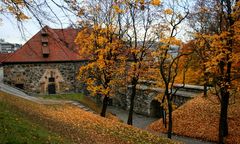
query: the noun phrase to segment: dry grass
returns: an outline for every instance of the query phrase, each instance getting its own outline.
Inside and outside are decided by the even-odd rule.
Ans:
[[[199,96],[189,101],[185,104],[173,112],[173,132],[178,135],[181,135],[190,137],[197,138],[209,141],[214,141],[215,143],[218,139],[218,132],[219,114],[220,108],[219,104],[215,103],[217,101],[216,97],[212,96],[206,98]],[[225,141],[230,144],[235,144],[240,143],[240,97],[235,98],[235,103],[230,105],[228,113],[229,127],[229,135]],[[152,130],[159,132],[167,132],[163,125],[161,119],[151,124],[147,129]]]
[[[26,100],[4,93],[0,92],[0,101],[7,103],[15,110],[22,113],[25,117],[36,123],[38,123],[47,128],[48,130],[59,133],[61,135],[71,140],[75,143],[94,144],[110,144],[115,143],[119,144],[132,143],[168,143],[174,143],[174,142],[164,138],[160,138],[146,131],[141,130],[118,122],[116,120],[112,120],[100,117],[100,116],[89,113],[70,105],[59,105],[49,106],[36,104]]]

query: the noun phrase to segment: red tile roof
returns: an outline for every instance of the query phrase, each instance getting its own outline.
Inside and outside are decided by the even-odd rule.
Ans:
[[[7,57],[11,55],[11,53],[0,53],[0,63],[6,59]]]
[[[85,60],[79,55],[78,50],[76,45],[74,42],[75,37],[77,36],[78,30],[72,28],[62,29],[51,29],[50,27],[46,26],[36,34],[29,40],[19,49],[14,53],[4,60],[3,63],[28,62],[47,62],[68,61],[74,61]],[[47,54],[47,56],[45,55],[43,54]]]

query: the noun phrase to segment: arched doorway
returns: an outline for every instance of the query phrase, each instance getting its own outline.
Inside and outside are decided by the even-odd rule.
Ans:
[[[156,117],[161,118],[163,115],[163,108],[161,107],[161,103],[156,100],[152,100],[151,104],[150,105],[150,116],[152,117]]]
[[[48,94],[56,94],[56,88],[55,84],[49,84],[48,87]]]
[[[52,94],[61,93],[61,92],[63,89],[63,87],[61,87],[61,83],[64,81],[62,76],[59,70],[57,69],[46,69],[40,80],[40,87],[41,85],[40,90],[41,92],[39,93],[46,94]]]

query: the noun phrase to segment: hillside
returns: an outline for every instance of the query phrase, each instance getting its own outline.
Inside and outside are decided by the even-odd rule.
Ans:
[[[218,138],[218,128],[220,108],[217,102],[217,98],[213,96],[209,96],[208,98],[204,98],[201,95],[189,101],[179,108],[173,112],[173,133],[179,135],[202,139],[204,140],[217,142]],[[231,104],[229,107],[229,114],[228,118],[229,122],[229,135],[227,138],[227,143],[231,144],[235,144],[240,143],[240,105],[240,99],[238,95],[233,99],[231,100]],[[148,129],[158,132],[167,132],[163,125],[161,119],[148,126]]]
[[[127,125],[114,120],[103,118],[97,115],[81,110],[81,109],[71,105],[47,105],[49,106],[34,103],[11,95],[1,92],[0,93],[0,102],[4,103],[8,105],[10,109],[18,112],[22,114],[22,116],[46,128],[50,131],[60,134],[64,138],[69,139],[75,143],[94,144],[110,144],[115,143],[119,144],[132,143],[151,143],[155,144],[164,143],[177,143],[172,141],[165,138],[160,138],[146,131],[141,130]]]

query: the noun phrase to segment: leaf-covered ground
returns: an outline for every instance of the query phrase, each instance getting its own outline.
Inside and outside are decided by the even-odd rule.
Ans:
[[[43,98],[48,99],[55,99],[59,100],[57,99],[64,100],[71,100],[79,102],[89,108],[93,110],[97,113],[100,113],[101,111],[101,107],[98,105],[92,100],[88,97],[83,94],[79,93],[74,93],[72,94],[62,94],[48,95],[42,96]]]
[[[30,121],[21,116],[21,114],[14,111],[11,108],[8,104],[2,101],[0,101],[0,143],[3,144],[33,144],[54,143],[63,143],[70,144],[70,142],[64,139],[58,135],[50,132],[44,128],[37,124],[33,123]]]
[[[220,111],[220,107],[215,96],[210,96],[207,98],[201,97],[203,96],[199,96],[189,101],[179,108],[173,112],[173,130],[174,134],[185,136],[202,139],[204,140],[217,142],[218,138],[218,127]],[[229,125],[229,135],[225,141],[230,144],[235,144],[240,143],[240,98],[236,95],[235,99],[231,99],[231,104],[229,107],[228,115]],[[165,129],[162,123],[162,119],[161,119],[149,125],[147,129],[159,132],[166,132],[166,127]]]
[[[140,143],[144,144],[149,143],[154,143],[158,144],[163,143],[174,143],[174,142],[164,138],[160,138],[146,131],[144,131],[113,120],[107,119],[84,111],[76,107],[69,105],[57,105],[51,106],[41,105],[4,93],[0,92],[0,101],[7,103],[11,106],[11,109],[20,112],[23,116],[36,123],[40,124],[45,127],[49,130],[57,133],[66,138],[71,140],[75,143],[92,144],[110,144],[115,143],[119,144],[132,143]]]

